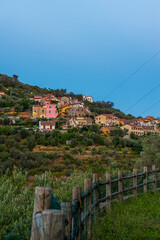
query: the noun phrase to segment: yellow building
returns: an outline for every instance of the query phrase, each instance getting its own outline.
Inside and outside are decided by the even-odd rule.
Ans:
[[[127,124],[121,127],[122,131],[123,130],[127,129],[128,131],[128,135],[130,135],[132,131],[135,135],[141,136],[142,135],[144,135],[144,131],[142,126],[140,126],[133,124],[129,124],[131,125]]]
[[[0,96],[5,95],[6,95],[5,92],[1,91],[0,92]]]
[[[103,125],[107,126],[112,125],[119,125],[120,123],[119,119],[117,119],[119,118],[113,115],[115,114],[103,114],[95,117],[95,123],[99,125]]]
[[[33,119],[34,118],[46,118],[46,106],[42,105],[33,105],[32,112]]]
[[[66,110],[70,108],[70,106],[66,106],[58,108],[58,111],[59,115],[64,116],[66,114]]]

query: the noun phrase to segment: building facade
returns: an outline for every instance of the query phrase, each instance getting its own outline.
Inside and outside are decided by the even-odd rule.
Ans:
[[[67,110],[66,108],[66,113],[68,117],[83,117],[87,114],[90,114],[90,112],[87,108],[83,107],[76,107],[73,106],[69,107]]]
[[[93,97],[89,96],[83,96],[83,101],[88,101],[92,103],[93,103]]]
[[[54,120],[50,121],[39,121],[39,130],[42,132],[52,132],[55,128],[56,121]]]
[[[46,106],[46,117],[47,119],[56,118],[58,115],[57,104],[51,104],[50,101],[44,101],[44,105]]]
[[[98,125],[102,125],[106,126],[113,125],[119,125],[120,123],[120,121],[118,117],[114,116],[114,114],[101,114],[103,115],[96,116],[95,119],[95,123]]]
[[[32,112],[33,119],[34,118],[46,118],[46,106],[42,105],[33,105]]]
[[[72,117],[69,121],[70,126],[73,127],[82,127],[88,125],[92,125],[93,120],[91,118],[81,117]]]

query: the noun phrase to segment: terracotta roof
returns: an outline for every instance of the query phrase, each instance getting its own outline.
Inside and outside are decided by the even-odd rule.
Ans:
[[[111,131],[115,130],[117,127],[110,126],[106,127]]]
[[[136,119],[127,119],[123,122],[127,124],[132,123],[134,123],[138,120]]]
[[[56,121],[57,120],[54,120],[50,121],[42,121],[38,122],[42,124],[40,125],[47,126],[51,126],[55,125]]]
[[[85,120],[89,122],[90,122],[94,121],[90,118],[86,117],[74,117],[75,120]]]
[[[46,107],[43,105],[32,105],[35,107]]]

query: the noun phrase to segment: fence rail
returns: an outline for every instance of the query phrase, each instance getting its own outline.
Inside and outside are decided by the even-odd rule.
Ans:
[[[84,184],[84,192],[82,193],[80,187],[73,187],[72,194],[72,203],[68,203],[67,207],[64,208],[65,203],[61,203],[61,210],[55,212],[52,210],[45,210],[49,209],[51,198],[51,189],[47,188],[36,188],[34,206],[32,226],[32,230],[35,229],[31,233],[31,240],[45,240],[48,236],[52,239],[58,240],[62,240],[66,239],[71,240],[86,240],[89,235],[92,240],[93,228],[95,221],[96,213],[102,211],[104,208],[106,212],[111,206],[112,202],[116,200],[121,201],[129,198],[130,197],[137,197],[140,191],[145,193],[148,191],[155,191],[160,190],[157,186],[160,181],[157,177],[160,170],[157,170],[154,164],[149,172],[146,166],[143,168],[143,172],[139,173],[138,174],[137,169],[133,169],[132,175],[127,176],[123,176],[123,174],[120,170],[118,173],[118,178],[112,179],[110,173],[106,173],[106,179],[100,182],[98,174],[93,174],[92,179],[85,179]],[[49,231],[44,227],[45,221],[49,221],[49,220],[53,222],[52,227],[49,227]],[[35,219],[37,214],[44,221],[40,221],[40,225]],[[51,216],[44,217],[44,213],[47,214],[51,213]],[[57,225],[57,220],[59,222]]]

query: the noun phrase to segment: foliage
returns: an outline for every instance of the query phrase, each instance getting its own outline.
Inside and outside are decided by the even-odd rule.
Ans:
[[[136,240],[147,239],[159,239],[160,233],[160,225],[159,221],[160,215],[160,207],[159,203],[160,199],[160,194],[158,193],[153,194],[149,193],[148,194],[144,194],[136,199],[132,199],[125,201],[127,202],[118,203],[112,206],[111,210],[107,213],[103,220],[98,218],[97,221],[99,225],[95,226],[93,239],[96,240],[102,239],[100,240],[133,240],[138,239]]]
[[[140,155],[140,159],[137,161],[137,165],[138,167],[147,166],[149,167],[154,164],[158,167],[160,166],[160,136],[155,134],[151,134],[153,135],[146,136],[142,141],[142,150]]]
[[[29,220],[29,224],[31,224],[31,220],[33,207],[33,199],[34,201],[33,191],[30,189],[25,187],[25,185],[27,181],[27,173],[25,172],[19,171],[15,168],[11,177],[10,177],[6,175],[0,178],[0,227],[1,225],[0,234],[0,239],[4,239],[8,233],[20,223],[21,223],[27,219]],[[23,231],[28,231],[28,226],[24,224],[23,227]],[[16,238],[16,234],[18,234],[18,232],[16,232],[14,236],[14,240]]]

